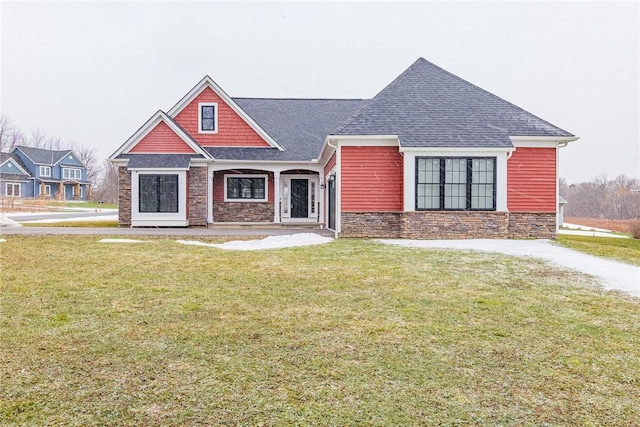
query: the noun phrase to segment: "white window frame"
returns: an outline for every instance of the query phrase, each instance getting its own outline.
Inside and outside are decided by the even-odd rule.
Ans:
[[[62,173],[63,171],[63,179],[72,179],[81,180],[82,176],[82,174],[81,169],[75,168],[63,168]]]
[[[44,194],[41,193],[38,195],[43,196],[51,196],[51,185],[46,184],[44,187],[45,191],[44,190]],[[42,187],[39,185],[38,188],[39,188],[41,192],[41,190]]]
[[[218,103],[214,102],[202,102],[198,104],[198,134],[217,134],[219,129],[218,116],[219,116],[218,111]],[[214,130],[202,130],[202,107],[207,106],[214,106]]]
[[[8,197],[13,197],[13,198],[17,197],[21,197],[21,185],[18,183],[14,183],[8,182],[6,183],[5,184],[5,196]],[[18,192],[17,196],[15,191],[16,187],[18,189],[17,194]],[[11,188],[11,195],[9,195],[9,188]]]
[[[269,198],[269,183],[268,174],[224,174],[224,202],[235,202],[250,203],[257,202],[261,203],[268,202]],[[261,199],[237,198],[227,198],[227,192],[228,178],[264,178],[265,182],[265,197]]]
[[[46,177],[51,177],[51,167],[49,166],[45,166],[41,165],[39,168],[39,176]]]
[[[131,225],[135,227],[139,226],[143,227],[148,226],[177,226],[181,227],[188,226],[187,209],[187,174],[186,170],[172,169],[140,169],[140,170],[131,170]],[[157,175],[165,174],[172,175],[178,175],[178,212],[139,212],[139,175],[146,175],[144,174]]]

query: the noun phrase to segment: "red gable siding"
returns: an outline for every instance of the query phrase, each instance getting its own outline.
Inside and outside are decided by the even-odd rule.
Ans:
[[[364,212],[403,211],[403,161],[397,147],[382,146],[352,147],[341,147],[341,211],[346,212]]]
[[[526,148],[520,147],[515,150],[507,164],[508,183],[507,188],[507,206],[510,211],[523,212],[556,212],[556,184],[557,180],[556,171],[556,148]]]
[[[189,145],[171,130],[167,124],[163,122],[160,122],[128,152],[133,153],[193,153],[194,151]]]
[[[190,136],[203,146],[269,146],[269,144],[259,135],[230,107],[211,89],[207,87],[188,105],[175,117],[177,123],[190,134]],[[198,134],[198,103],[202,102],[214,102],[218,104],[218,134]]]

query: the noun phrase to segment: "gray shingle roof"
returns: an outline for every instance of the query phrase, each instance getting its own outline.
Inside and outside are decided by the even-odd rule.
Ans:
[[[198,154],[125,154],[117,157],[118,159],[129,158],[128,168],[141,168],[145,169],[158,168],[177,168],[184,169],[188,168],[192,158],[203,158],[203,156]]]
[[[3,164],[6,160],[10,159],[28,173],[29,173],[29,169],[26,166],[22,160],[17,154],[13,153],[0,153],[0,164]]]
[[[423,147],[512,147],[509,136],[569,136],[573,135],[494,95],[440,68],[423,58],[418,60],[341,125],[330,133],[337,135],[398,135],[402,146]]]
[[[36,164],[43,164],[50,165],[55,164],[59,161],[66,155],[72,152],[71,150],[62,150],[58,151],[31,147],[19,146],[15,148],[18,148]]]
[[[255,160],[308,161],[318,157],[327,135],[362,106],[365,101],[357,99],[283,99],[261,98],[232,98],[238,105],[279,144],[284,147],[285,151],[267,148],[205,148],[216,158],[224,159]]]

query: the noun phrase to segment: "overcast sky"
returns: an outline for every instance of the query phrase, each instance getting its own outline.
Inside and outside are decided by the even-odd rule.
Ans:
[[[101,159],[110,155],[158,109],[168,110],[208,73],[231,97],[371,98],[420,56],[580,137],[560,152],[560,174],[570,182],[588,181],[601,174],[640,177],[640,2],[627,2],[308,2],[286,3],[264,2],[1,2],[1,109],[26,135],[38,128],[62,139],[95,147]]]

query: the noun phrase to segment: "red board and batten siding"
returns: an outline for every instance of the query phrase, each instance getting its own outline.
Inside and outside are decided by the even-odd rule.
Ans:
[[[203,146],[231,146],[235,147],[244,146],[256,146],[269,147],[270,145],[257,133],[230,107],[211,89],[207,87],[189,104],[175,117],[177,123],[190,134],[190,136]],[[198,134],[198,103],[217,103],[218,111],[218,133],[214,134]]]
[[[165,123],[161,121],[143,138],[128,152],[133,153],[194,153],[194,150],[183,140]]]
[[[540,148],[518,147],[513,153],[507,164],[508,181],[507,186],[507,208],[513,212],[556,212],[556,189],[557,181],[556,148]]]
[[[397,146],[345,146],[341,148],[341,212],[394,212],[403,210],[403,160]]]

